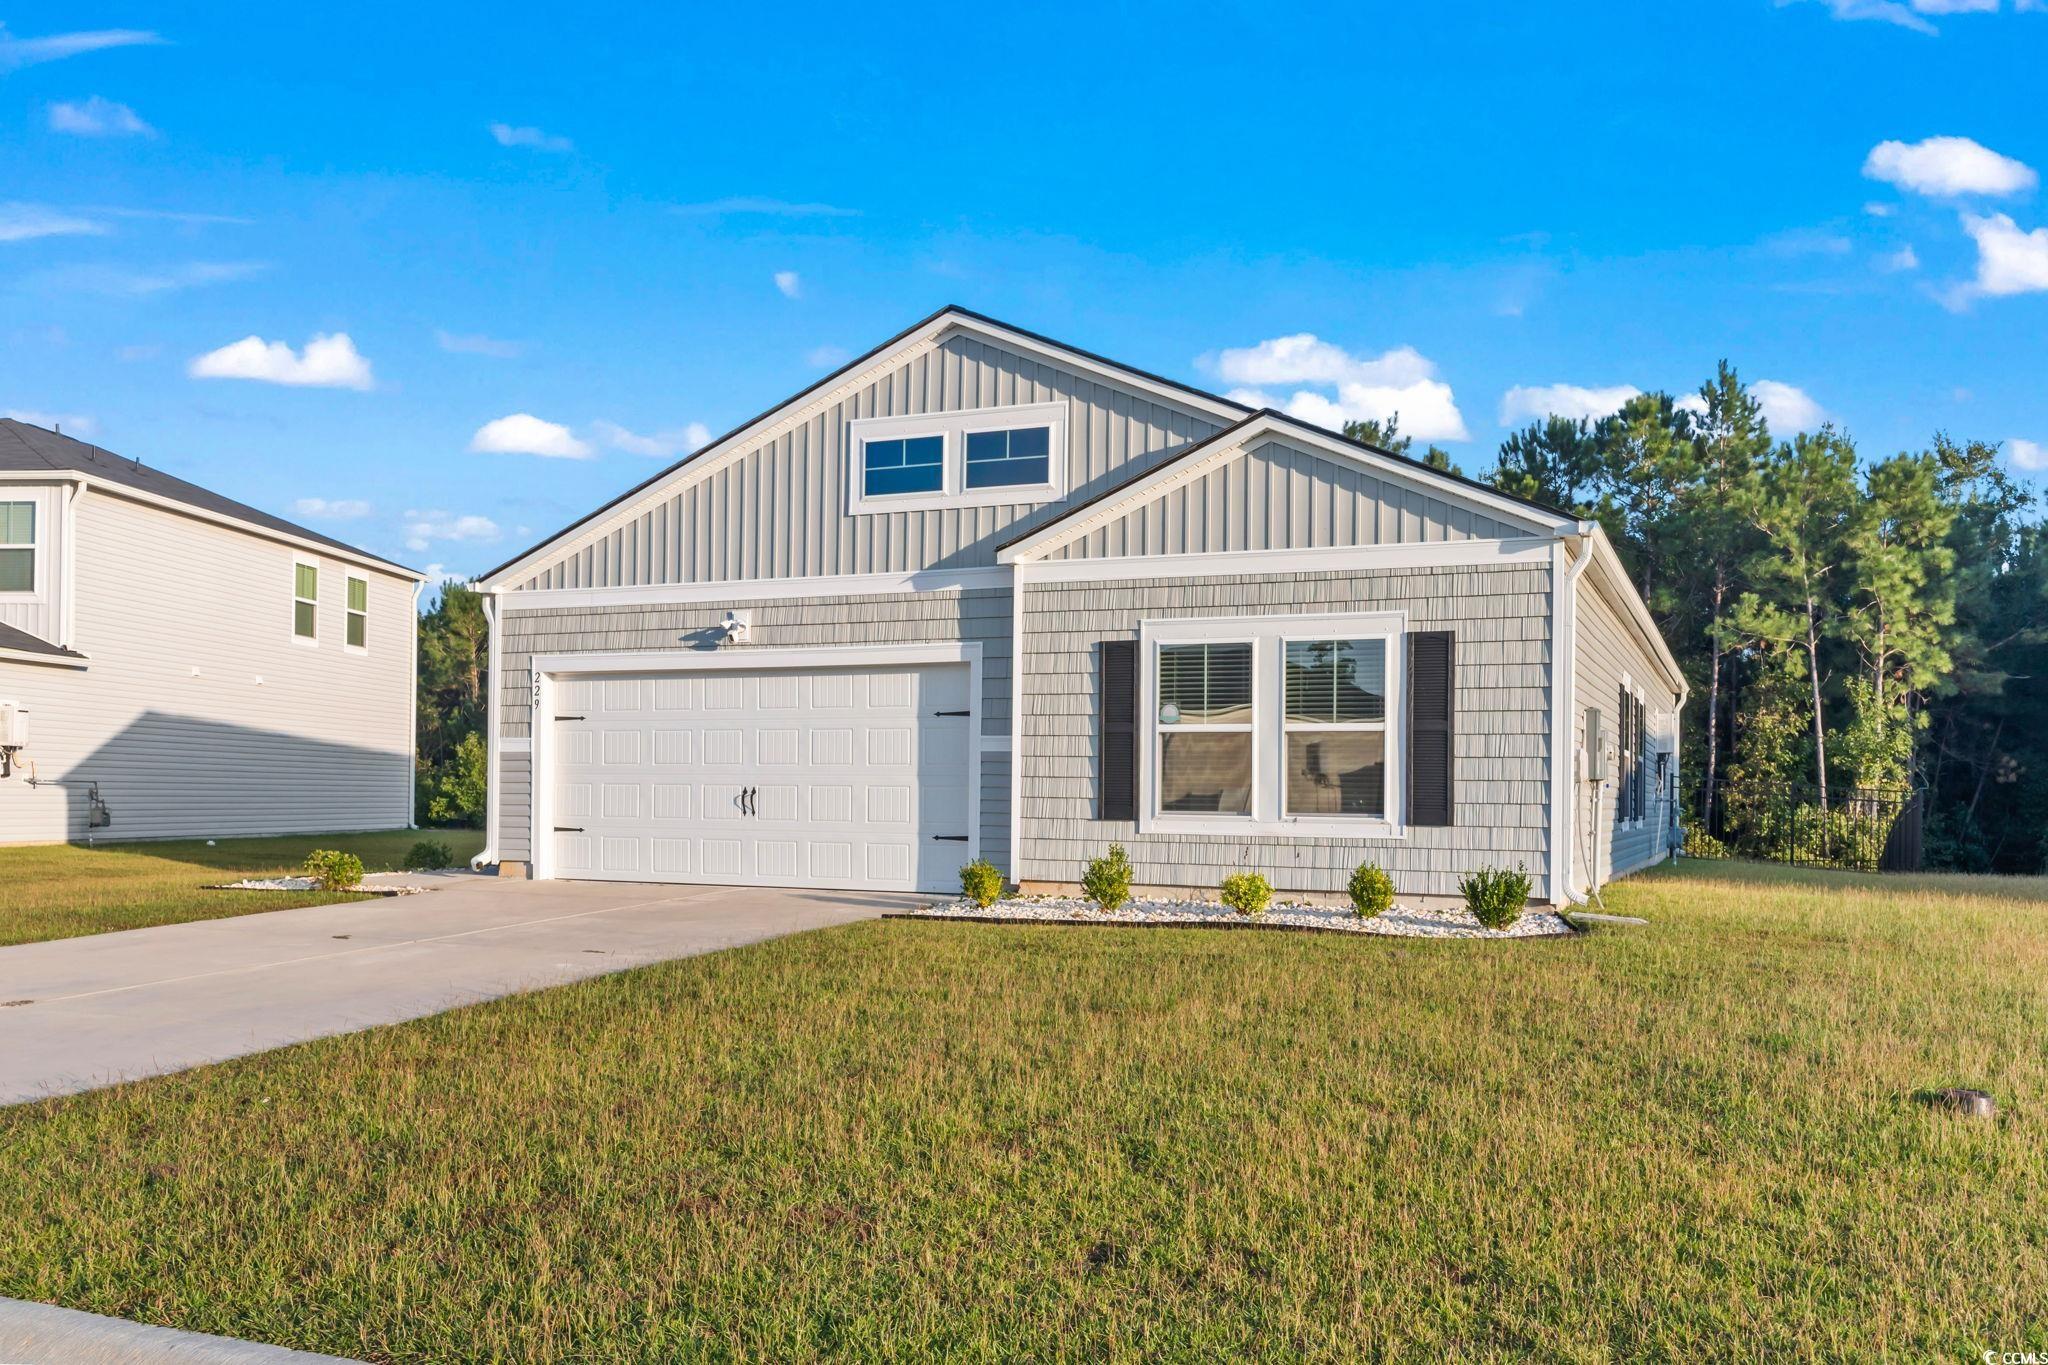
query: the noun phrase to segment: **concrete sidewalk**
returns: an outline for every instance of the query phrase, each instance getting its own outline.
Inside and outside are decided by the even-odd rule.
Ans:
[[[914,907],[930,898],[846,892],[506,880],[474,876],[419,895],[196,922],[0,948],[0,1104],[10,1104],[198,1066],[319,1037],[405,1020],[501,996]]]
[[[346,1358],[313,1354],[262,1344],[135,1323],[43,1304],[0,1298],[0,1360],[12,1365],[359,1365]]]

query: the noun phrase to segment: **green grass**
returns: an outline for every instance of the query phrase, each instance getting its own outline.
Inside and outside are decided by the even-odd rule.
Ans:
[[[2048,991],[2048,907],[2041,883],[1892,883],[1697,866],[1612,887],[1609,906],[1653,922],[1575,939],[1489,943],[871,922],[652,968],[0,1115],[0,1294],[371,1359],[1091,1358],[1975,1359],[1982,1350],[2048,1349]],[[1990,1124],[1929,1112],[1909,1092],[1954,1083],[1991,1089],[2003,1113]]]
[[[362,899],[358,896],[317,893],[240,893],[203,890],[206,885],[299,869],[307,853],[316,848],[338,848],[361,856],[367,871],[397,870],[414,842],[424,838],[444,842],[462,862],[482,848],[481,831],[398,831],[322,834],[220,840],[211,848],[202,840],[96,845],[43,845],[0,848],[0,946],[155,925]]]

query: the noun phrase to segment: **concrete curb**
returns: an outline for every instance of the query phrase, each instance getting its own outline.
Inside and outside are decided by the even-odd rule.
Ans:
[[[43,1304],[0,1298],[0,1360],[13,1365],[222,1365],[317,1365],[361,1365],[346,1358],[308,1353],[269,1345],[142,1324]]]

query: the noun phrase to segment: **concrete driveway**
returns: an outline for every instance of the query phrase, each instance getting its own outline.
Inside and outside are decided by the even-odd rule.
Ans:
[[[320,1037],[410,1019],[497,997],[910,908],[930,898],[846,892],[502,880],[464,876],[426,894],[180,924],[0,948],[0,1106],[175,1071]]]

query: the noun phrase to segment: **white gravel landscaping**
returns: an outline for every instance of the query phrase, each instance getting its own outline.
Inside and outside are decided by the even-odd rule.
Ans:
[[[1574,932],[1559,915],[1549,911],[1527,910],[1513,926],[1499,931],[1485,929],[1467,911],[1394,907],[1374,918],[1359,918],[1346,909],[1276,901],[1259,917],[1242,917],[1218,902],[1202,900],[1134,899],[1114,912],[1104,912],[1086,899],[1075,897],[1004,898],[984,908],[966,900],[932,904],[904,918],[1170,925],[1245,925],[1408,937],[1502,939],[1568,935]]]

